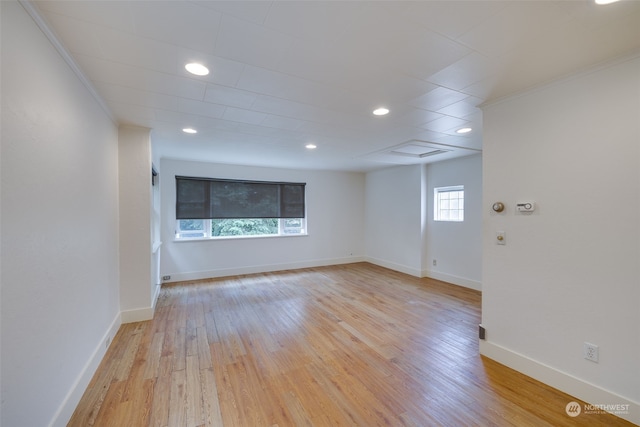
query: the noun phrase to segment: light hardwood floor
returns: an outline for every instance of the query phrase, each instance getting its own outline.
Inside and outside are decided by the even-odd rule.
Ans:
[[[122,325],[68,426],[164,426],[171,427],[194,426],[448,426],[631,426],[613,415],[584,414],[572,419],[565,413],[566,404],[575,399],[479,355],[477,334],[481,293],[430,279],[419,279],[365,263],[224,278],[165,286],[161,291],[154,320]]]

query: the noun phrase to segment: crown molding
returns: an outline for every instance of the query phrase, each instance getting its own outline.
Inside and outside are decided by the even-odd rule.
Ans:
[[[89,79],[78,65],[52,29],[31,0],[19,0],[18,1],[34,21],[47,38],[83,84],[102,108],[113,123],[118,126],[118,122],[112,112]]]

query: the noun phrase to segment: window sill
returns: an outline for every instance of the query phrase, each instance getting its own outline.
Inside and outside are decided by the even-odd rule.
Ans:
[[[303,234],[294,234],[272,235],[263,235],[235,236],[213,237],[191,238],[174,238],[173,242],[177,243],[190,242],[215,241],[241,240],[252,239],[263,239],[304,237],[308,236],[308,232]]]

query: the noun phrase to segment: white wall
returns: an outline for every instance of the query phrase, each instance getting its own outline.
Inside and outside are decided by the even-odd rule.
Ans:
[[[118,291],[118,223],[117,128],[86,89],[21,6],[14,1],[1,1],[0,5],[2,50],[1,73],[2,80],[1,239],[2,266],[1,275],[1,426],[32,426],[65,425],[105,351],[105,341],[111,338],[119,324]]]
[[[426,211],[427,227],[424,243],[423,275],[478,290],[481,290],[482,271],[482,155],[478,154],[426,165],[426,193],[427,207]],[[464,184],[465,196],[464,222],[445,222],[433,220],[434,204],[434,188]],[[434,267],[433,260],[438,261]]]
[[[478,290],[481,289],[482,243],[482,155],[475,155],[423,165],[398,166],[366,173],[365,220],[365,242],[367,261],[418,277],[430,277]],[[465,222],[456,223],[433,221],[433,189],[438,186],[465,185]],[[437,266],[433,266],[432,260],[437,259]]]
[[[631,404],[631,413],[625,417],[640,424],[640,210],[640,59],[636,58],[594,70],[488,107],[484,108],[484,205],[489,206],[495,201],[504,201],[508,208],[501,214],[485,212],[483,232],[483,323],[487,330],[487,341],[480,343],[483,353],[580,398],[595,404]],[[584,341],[599,345],[600,360],[598,364],[582,359]],[[526,215],[514,212],[515,203],[532,199],[538,204],[534,213]],[[495,245],[495,231],[506,231],[506,246]]]
[[[229,275],[352,262],[363,260],[364,174],[358,173],[277,169],[181,161],[162,158],[160,170],[162,217],[161,275],[171,275],[171,281],[196,279]],[[218,178],[306,182],[306,196],[308,236],[196,241],[174,241],[175,219],[175,175]]]
[[[153,252],[153,232],[152,228],[153,208],[151,176],[151,153],[150,130],[146,128],[125,126],[121,126],[118,132],[120,220],[120,306],[123,323],[152,319],[157,289],[155,266],[156,256]]]
[[[157,294],[159,294],[161,282],[160,269],[160,258],[162,241],[161,234],[161,202],[160,179],[157,175],[155,179],[155,184],[152,189],[152,213],[151,217],[152,243],[152,281],[157,287],[154,292],[154,305],[157,298]],[[153,132],[152,130],[150,136],[152,145],[151,149],[152,159],[152,164],[158,174],[160,174],[160,169],[161,163],[159,155],[153,148]]]
[[[423,224],[422,220],[423,200],[422,184],[423,180],[423,165],[418,165],[393,167],[367,173],[366,178],[365,215],[364,219],[365,227],[365,242],[367,261],[415,276],[421,277],[422,267],[422,256]]]

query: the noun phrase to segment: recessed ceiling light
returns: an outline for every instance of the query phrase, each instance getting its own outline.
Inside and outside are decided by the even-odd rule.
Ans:
[[[181,130],[185,133],[192,134],[196,134],[197,132],[197,130],[192,128],[184,128]]]
[[[315,144],[311,143],[310,143],[305,146],[308,149],[313,150],[311,149],[315,149],[318,147]]]
[[[389,109],[388,109],[384,107],[382,107],[375,109],[373,112],[374,115],[381,116],[385,115],[389,113]]]
[[[599,5],[605,5],[617,2],[620,0],[595,0],[595,3]]]
[[[462,128],[457,130],[456,132],[459,134],[464,134],[468,133],[472,131],[472,128],[466,127],[467,128]]]
[[[209,74],[209,69],[203,65],[198,63],[189,63],[185,65],[185,69],[192,74],[199,76],[205,76]]]

